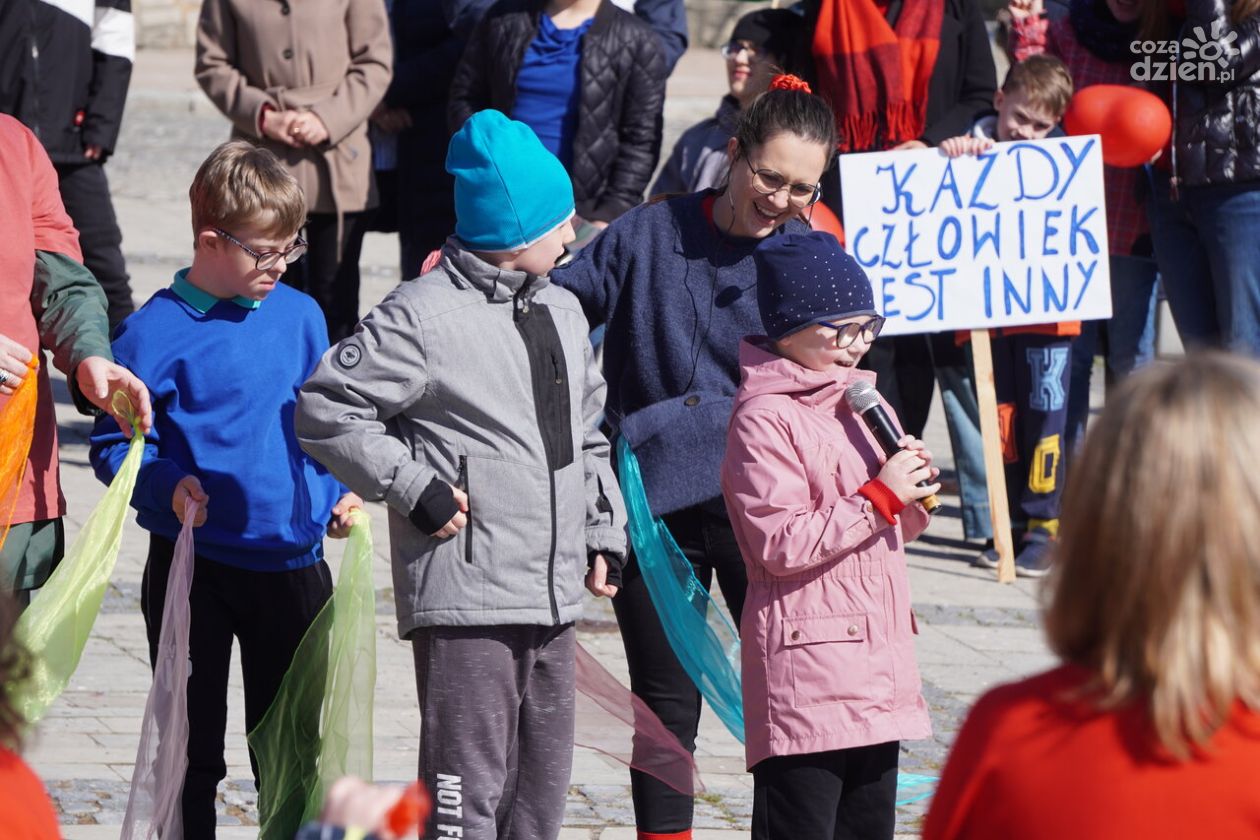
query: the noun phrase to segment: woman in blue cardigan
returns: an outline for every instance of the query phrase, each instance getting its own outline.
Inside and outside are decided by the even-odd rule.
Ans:
[[[625,437],[637,456],[652,513],[662,517],[706,588],[715,575],[734,620],[739,621],[748,579],[721,496],[719,474],[733,398],[739,382],[738,345],[743,336],[764,332],[756,302],[755,246],[767,236],[808,229],[804,220],[821,194],[819,184],[837,146],[834,120],[827,104],[796,78],[782,76],[746,110],[728,147],[730,175],[724,187],[639,206],[618,218],[568,266],[553,271],[551,279],[577,295],[593,328],[605,325],[604,374],[608,384],[606,416],[615,433]],[[627,655],[632,687],[688,749],[693,751],[701,704],[699,693],[670,648],[634,557],[626,564],[614,604]],[[693,800],[641,772],[631,771],[639,838],[690,838]]]

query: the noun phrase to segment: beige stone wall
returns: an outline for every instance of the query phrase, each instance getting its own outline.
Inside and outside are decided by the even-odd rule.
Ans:
[[[133,0],[133,12],[135,16],[137,41],[139,46],[151,48],[191,47],[194,42],[196,24],[201,0]]]

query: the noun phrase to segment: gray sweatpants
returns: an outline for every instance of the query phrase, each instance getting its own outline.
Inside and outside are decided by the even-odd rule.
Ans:
[[[421,720],[419,773],[434,799],[434,812],[425,837],[470,840],[555,840],[562,826],[571,771],[574,732],[575,638],[574,624],[551,627],[522,625],[421,628],[412,637]]]

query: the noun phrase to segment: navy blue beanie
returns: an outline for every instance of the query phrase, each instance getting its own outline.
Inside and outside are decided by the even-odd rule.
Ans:
[[[467,249],[475,251],[512,251],[528,248],[574,216],[574,200],[571,182],[561,162],[546,149],[526,124],[510,119],[497,110],[487,109],[473,114],[450,140],[445,169],[455,177],[456,236]]]
[[[834,322],[857,315],[879,315],[874,305],[872,286],[864,270],[841,246],[832,234],[820,230],[802,234],[791,233],[769,237],[757,246],[753,254],[757,269],[757,297],[760,313],[768,336],[776,341],[822,321]]]

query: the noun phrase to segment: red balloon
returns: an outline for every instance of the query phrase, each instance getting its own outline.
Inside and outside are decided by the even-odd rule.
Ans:
[[[1102,137],[1103,162],[1116,167],[1137,167],[1147,162],[1168,143],[1172,129],[1171,113],[1159,97],[1145,90],[1125,85],[1094,85],[1080,89],[1075,95],[1063,119],[1064,129],[1071,135],[1097,134]]]
[[[845,234],[842,224],[834,212],[820,201],[812,205],[808,221],[812,229],[828,232],[835,236],[842,246],[845,244]]]

